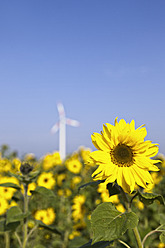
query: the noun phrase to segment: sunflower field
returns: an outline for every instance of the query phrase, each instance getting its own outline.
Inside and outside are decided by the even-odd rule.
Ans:
[[[165,159],[164,155],[158,153],[158,145],[144,140],[146,133],[146,129],[142,126],[135,130],[133,120],[130,124],[121,119],[118,123],[115,119],[115,126],[108,124],[104,125],[101,134],[95,133],[92,136],[92,141],[97,150],[92,152],[91,149],[82,146],[76,151],[68,155],[63,162],[58,151],[46,154],[41,159],[36,159],[35,154],[27,154],[22,158],[18,158],[17,152],[11,152],[7,145],[1,145],[0,162],[0,248],[7,248],[93,248],[115,247],[140,248],[165,248],[165,207],[164,203],[165,191]]]

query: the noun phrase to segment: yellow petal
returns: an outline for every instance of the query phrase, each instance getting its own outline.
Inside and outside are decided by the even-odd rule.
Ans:
[[[145,188],[146,188],[146,183],[151,183],[152,185],[153,181],[152,178],[149,172],[142,169],[141,169],[135,165],[136,166],[132,166],[131,169],[135,179],[136,183],[141,186]]]
[[[112,163],[107,163],[109,164],[105,164],[104,167],[104,172],[106,177],[113,175],[111,174],[116,174],[117,168],[117,166]]]
[[[109,147],[105,141],[103,140],[102,135],[98,133],[94,133],[92,136],[92,141],[94,141],[97,146],[97,148],[98,146],[100,150],[105,150],[109,151]]]
[[[100,150],[98,151],[91,152],[89,156],[97,162],[95,163],[110,163],[111,162],[109,153],[107,153],[103,151]]]
[[[149,157],[153,157],[158,153],[159,147],[154,145],[154,144],[148,148],[145,152],[145,155]]]
[[[139,157],[141,156],[137,156],[135,159],[135,163],[139,168],[152,171],[159,171],[159,168],[157,166],[153,165],[153,163],[151,159],[143,156]]]
[[[134,178],[130,169],[130,167],[123,167],[123,173],[125,180],[125,182],[129,185],[131,193],[134,189],[135,187],[135,182]]]
[[[130,129],[131,131],[135,131],[135,121],[133,119],[130,124]]]

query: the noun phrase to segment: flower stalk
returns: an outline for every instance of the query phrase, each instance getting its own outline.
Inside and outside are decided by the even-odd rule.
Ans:
[[[4,236],[5,234],[5,248],[10,248],[10,239],[9,232],[5,232]]]
[[[23,243],[22,248],[26,248],[28,233],[28,229],[27,216],[24,220],[23,231]],[[27,194],[28,184],[24,184],[24,213],[26,214],[28,211],[28,196]]]
[[[129,203],[129,200],[127,196],[127,195],[121,187],[121,193],[123,197],[125,203],[126,209],[129,213],[130,212],[132,211],[131,206],[131,205],[133,198]],[[139,232],[137,227],[136,227],[132,229],[135,237],[136,239],[136,243],[137,241],[138,248],[143,248],[143,246]],[[134,195],[133,199],[135,197]]]

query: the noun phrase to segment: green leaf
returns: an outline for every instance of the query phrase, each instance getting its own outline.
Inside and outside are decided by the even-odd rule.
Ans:
[[[53,232],[54,233],[61,235],[63,235],[61,231],[60,231],[53,225],[47,225],[42,222],[43,221],[37,220],[35,221],[37,222],[39,227],[42,227],[48,230]]]
[[[0,232],[5,232],[5,221],[6,223],[5,219],[4,219],[0,221]]]
[[[161,225],[165,225],[165,215],[161,213],[160,212],[159,217],[160,223]]]
[[[138,196],[140,201],[142,202],[146,205],[150,205],[151,204],[156,200],[158,200],[160,204],[163,204],[164,206],[164,200],[162,196],[163,195],[151,193],[141,193],[139,190],[138,192]]]
[[[40,244],[38,244],[33,247],[34,248],[44,248],[46,247]]]
[[[9,175],[18,179],[19,181],[21,178],[21,176],[10,172],[8,172]]]
[[[79,190],[85,187],[90,186],[97,186],[99,184],[104,182],[106,180],[96,180],[98,181],[93,181],[82,185],[77,189]]]
[[[116,194],[120,194],[121,193],[120,188],[121,187],[116,184],[112,183],[108,183],[107,186],[107,188],[109,192],[109,196],[116,195]]]
[[[86,244],[85,244],[79,248],[104,248],[111,244],[113,242],[105,241],[98,242],[92,245],[92,240],[91,240]]]
[[[93,234],[93,240],[92,244],[93,244],[100,241],[112,241],[121,237],[127,230],[128,229],[132,229],[137,226],[138,222],[138,218],[136,214],[132,212],[127,213],[127,212],[123,213],[119,212],[112,203],[108,202],[107,202],[100,204],[94,211],[91,216],[91,227]]]
[[[29,176],[31,180],[32,181],[33,181],[38,177],[41,172],[39,171],[34,171],[36,172],[31,172],[29,175]]]
[[[2,233],[6,231],[14,231],[20,224],[20,222],[8,223],[10,224],[6,225],[6,220],[4,219],[0,221],[0,233]]]
[[[75,239],[69,240],[67,248],[77,248],[81,246],[89,240],[81,236],[78,236],[76,237],[73,238]]]
[[[52,190],[46,188],[41,186],[37,186],[35,190],[33,190],[29,191],[33,194],[31,195],[39,194],[44,196],[45,197],[55,197],[55,196]]]
[[[165,244],[165,232],[162,232],[160,236],[159,237],[161,242]]]
[[[6,224],[8,225],[9,223],[18,222],[22,220],[27,217],[30,213],[22,213],[21,209],[17,206],[15,206],[11,207],[11,208],[7,210],[6,219]]]
[[[19,190],[22,188],[18,185],[13,183],[7,182],[9,183],[4,183],[0,184],[1,187],[8,187],[13,188]]]

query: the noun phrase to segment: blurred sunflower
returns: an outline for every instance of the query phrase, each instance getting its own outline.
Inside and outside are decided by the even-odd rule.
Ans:
[[[80,220],[81,221],[83,219],[85,212],[84,204],[86,199],[85,196],[81,195],[77,195],[79,196],[75,196],[73,200],[72,213],[73,220],[76,222]]]
[[[37,182],[38,186],[42,186],[46,188],[51,189],[55,186],[56,182],[54,178],[54,177],[53,173],[49,172],[43,172],[38,178]]]
[[[165,248],[165,244],[161,242],[160,242],[157,247],[160,248]]]
[[[37,210],[34,215],[34,218],[43,222],[44,224],[49,225],[50,225],[54,222],[56,215],[53,208],[50,208],[42,210]]]
[[[69,197],[72,193],[73,192],[69,189],[67,188],[65,189],[59,189],[57,192],[58,195],[60,196]]]
[[[36,184],[37,183],[33,182],[29,184],[28,183],[28,188],[27,195],[29,195],[30,197],[31,193],[30,191],[32,190],[35,190],[36,186]]]
[[[16,173],[20,171],[21,162],[19,158],[14,158],[12,161],[13,167],[14,165],[13,172]]]
[[[75,230],[74,229],[70,235],[69,233],[69,239],[72,240],[76,237],[80,236],[81,235],[80,231]]]
[[[113,183],[116,179],[118,184],[122,187],[125,192],[129,193],[133,191],[135,187],[135,183],[144,188],[147,188],[149,184],[153,184],[153,180],[149,172],[150,171],[159,171],[158,167],[153,164],[157,163],[161,161],[157,160],[149,159],[154,156],[158,153],[158,144],[152,144],[151,141],[144,141],[144,139],[147,134],[146,127],[145,129],[143,125],[136,129],[134,120],[132,120],[130,124],[126,123],[124,119],[121,119],[118,123],[116,117],[114,126],[108,123],[105,125],[103,125],[103,130],[101,134],[95,133],[91,136],[93,143],[98,150],[91,153],[88,160],[89,164],[94,162],[99,165],[99,166],[92,175],[94,178],[94,180],[101,180],[106,179],[106,183]]]
[[[70,171],[75,174],[81,173],[80,172],[82,168],[82,163],[77,159],[71,158],[73,159],[68,159],[68,161],[66,161],[66,165],[69,171]]]
[[[0,215],[4,214],[8,208],[9,205],[8,204],[7,200],[5,198],[1,197],[0,198]]]
[[[66,178],[66,174],[62,173],[58,175],[57,178],[57,185],[61,187],[64,182],[65,182]]]
[[[2,158],[1,160],[0,158],[0,171],[1,173],[11,171],[12,167],[12,165],[10,161],[6,158]]]
[[[0,196],[8,200],[10,200],[15,192],[16,192],[16,189],[9,187],[0,187]],[[1,177],[0,180],[1,184],[6,183],[13,183],[19,185],[19,181],[14,177]]]
[[[61,160],[59,152],[55,152],[52,154],[48,154],[44,157],[43,162],[43,168],[44,170],[48,170],[52,168],[57,165],[60,165],[62,162],[62,160]]]
[[[82,180],[83,179],[79,176],[76,176],[72,178],[71,183],[71,188],[74,189],[75,189],[76,185],[80,183]]]
[[[92,151],[90,148],[80,147],[79,151],[80,153],[80,155],[84,162],[86,162],[89,156],[89,155]]]
[[[24,160],[24,161],[31,162],[33,162],[35,159],[35,154],[33,153],[27,153],[26,155],[25,153]]]

